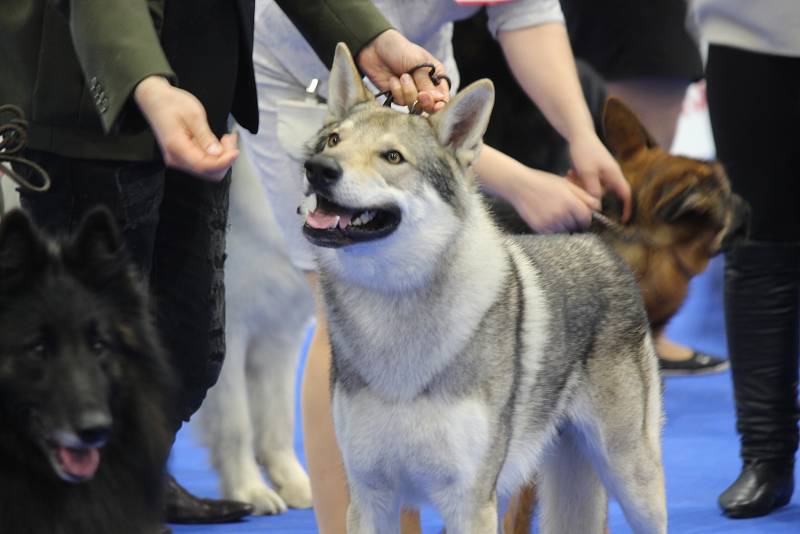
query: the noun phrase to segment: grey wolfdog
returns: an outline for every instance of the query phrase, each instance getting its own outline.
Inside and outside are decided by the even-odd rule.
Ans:
[[[346,520],[350,534],[398,532],[400,506],[429,502],[441,513],[449,533],[494,533],[498,527],[498,501],[535,476],[542,495],[541,532],[563,534],[602,532],[607,508],[606,489],[619,501],[635,533],[666,533],[666,509],[660,447],[661,403],[656,361],[638,288],[631,273],[611,249],[594,236],[504,236],[496,229],[476,192],[471,169],[492,109],[494,88],[486,79],[464,89],[442,111],[430,117],[403,114],[377,105],[362,83],[346,46],[338,45],[329,88],[329,120],[313,142],[305,165],[309,189],[304,234],[316,248],[333,349],[332,382],[333,418],[352,497]]]

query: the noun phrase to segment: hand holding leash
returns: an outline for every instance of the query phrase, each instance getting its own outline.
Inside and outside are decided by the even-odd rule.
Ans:
[[[424,63],[415,66],[398,79],[393,78],[390,83],[392,90],[381,92],[377,96],[385,96],[384,106],[388,107],[395,102],[396,93],[400,92],[403,96],[405,102],[412,102],[408,104],[410,114],[419,114],[423,112],[437,111],[445,105],[446,100],[435,100],[432,92],[418,92],[413,78],[421,69],[428,69],[427,75],[432,85],[437,86],[444,81],[447,85],[447,95],[453,83],[448,76],[436,74],[436,66],[430,63]]]
[[[444,66],[425,49],[409,41],[401,34],[395,30],[386,30],[361,50],[357,57],[358,66],[377,87],[386,95],[391,93],[393,103],[413,107],[415,112],[419,111],[434,112],[442,108],[449,99],[450,80],[444,74]],[[427,73],[422,67],[429,68]]]

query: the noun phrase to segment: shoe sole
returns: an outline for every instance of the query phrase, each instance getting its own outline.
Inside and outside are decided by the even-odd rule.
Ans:
[[[659,371],[662,377],[700,376],[719,373],[728,370],[730,366],[729,362],[726,360],[719,364],[712,366],[688,370],[678,369],[660,369]]]
[[[730,519],[742,519],[765,516],[769,514],[773,511],[786,505],[790,502],[792,494],[791,493],[778,499],[771,507],[745,508],[738,508],[734,510],[729,510],[723,509],[723,514]]]

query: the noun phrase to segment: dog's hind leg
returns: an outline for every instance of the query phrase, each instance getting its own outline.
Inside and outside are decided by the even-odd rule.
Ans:
[[[286,511],[286,505],[279,495],[269,488],[262,476],[255,456],[253,431],[249,414],[250,410],[246,391],[247,381],[245,377],[245,356],[248,336],[246,329],[233,327],[228,321],[226,360],[216,385],[209,391],[199,414],[204,440],[210,449],[212,461],[219,475],[221,492],[224,497],[253,504],[255,514],[274,514]]]
[[[500,519],[498,515],[498,505],[495,492],[488,499],[485,492],[476,492],[472,489],[465,492],[449,488],[432,495],[432,499],[435,506],[443,517],[447,534],[494,534],[498,532],[500,527]],[[481,494],[480,498],[477,493]]]
[[[362,487],[350,480],[350,503],[347,510],[347,534],[400,534],[400,523],[401,509],[397,493],[388,488],[368,487]]]
[[[616,371],[616,376],[625,376],[628,383],[624,386],[613,381],[606,383],[606,389],[600,393],[603,399],[597,398],[590,404],[603,407],[594,411],[592,418],[581,428],[597,472],[608,490],[618,501],[633,532],[637,534],[665,534],[667,530],[667,519],[663,469],[661,461],[660,433],[662,413],[661,409],[660,384],[655,366],[655,358],[647,360],[653,366],[643,374],[641,369],[625,369]],[[631,383],[630,377],[642,376],[643,380]]]
[[[271,328],[272,332],[263,332],[252,341],[248,356],[247,375],[249,399],[255,432],[256,458],[266,469],[273,486],[290,508],[308,508],[312,505],[310,482],[296,455],[294,445],[295,415],[295,389],[297,365],[304,338],[308,331],[307,317],[290,324],[282,324],[280,329]]]
[[[540,531],[544,534],[602,534],[605,529],[607,513],[607,500],[606,493],[589,459],[579,442],[581,438],[576,433],[574,428],[569,427],[563,430],[547,455],[542,469],[539,474],[537,487],[540,499]]]

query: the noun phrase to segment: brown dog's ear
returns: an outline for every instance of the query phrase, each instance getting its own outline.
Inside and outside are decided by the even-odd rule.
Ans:
[[[375,101],[373,97],[364,84],[348,48],[344,43],[337,43],[329,80],[328,95],[328,123],[343,119],[349,112],[352,107],[362,102]]]
[[[606,102],[603,113],[603,129],[606,142],[617,159],[626,159],[642,148],[654,148],[658,146],[633,112],[620,100],[611,96]]]
[[[708,209],[707,200],[706,195],[690,187],[666,193],[662,199],[656,204],[654,212],[658,219],[668,222],[674,222],[688,214],[699,214]]]

